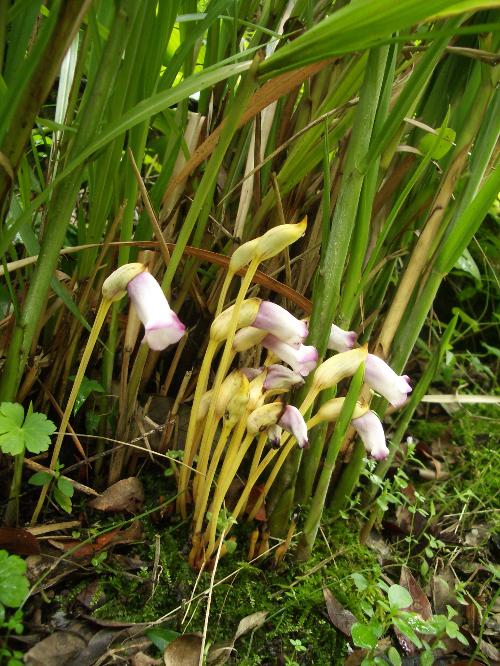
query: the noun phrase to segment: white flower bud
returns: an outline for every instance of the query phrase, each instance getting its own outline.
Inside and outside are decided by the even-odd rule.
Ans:
[[[315,371],[313,379],[313,385],[316,390],[320,391],[333,386],[346,377],[354,375],[361,363],[365,361],[368,353],[366,346],[337,354],[324,361]]]
[[[213,341],[220,342],[227,338],[229,331],[234,309],[234,305],[222,312],[213,322],[210,329],[210,336]],[[261,301],[259,298],[251,298],[243,301],[240,308],[237,325],[237,329],[251,325],[257,315]]]

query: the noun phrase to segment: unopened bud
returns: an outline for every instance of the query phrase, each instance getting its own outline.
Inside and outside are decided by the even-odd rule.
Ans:
[[[258,240],[259,241],[256,247],[256,252],[261,262],[278,254],[290,245],[298,240],[305,233],[307,226],[307,218],[304,218],[300,223],[294,224],[285,224],[274,227],[261,236]]]
[[[227,425],[233,427],[242,415],[249,400],[249,381],[243,372],[239,370],[235,370],[226,377],[221,386],[218,397],[215,412],[220,419],[223,415]]]
[[[232,254],[229,265],[229,270],[234,273],[250,263],[257,256],[256,252],[258,243],[261,238],[257,238],[241,244]]]
[[[331,422],[337,420],[340,415],[342,409],[346,398],[341,397],[332,399],[324,403],[317,411],[313,418],[315,424],[324,421]],[[351,418],[353,419],[358,418],[365,414],[369,409],[368,405],[356,402],[353,414]]]
[[[102,286],[102,296],[109,301],[117,301],[127,294],[127,284],[138,275],[146,270],[146,266],[144,264],[135,262],[137,263],[129,263],[121,266],[107,277]]]
[[[220,342],[228,337],[234,310],[234,305],[223,311],[213,322],[210,329],[210,336],[213,341]],[[236,327],[238,329],[251,325],[257,316],[261,300],[257,298],[251,298],[243,301],[240,308],[238,319]]]
[[[249,414],[247,421],[247,432],[252,435],[265,431],[271,426],[276,424],[280,418],[285,408],[285,406],[280,402],[273,402],[260,406]]]
[[[365,361],[368,353],[367,346],[365,346],[344,352],[336,354],[322,363],[315,371],[313,381],[313,386],[319,391],[334,386],[340,381],[346,377],[354,375],[361,363]]]
[[[196,416],[197,421],[202,421],[206,416],[208,412],[212,399],[213,391],[209,390],[202,395],[199,406]]]
[[[266,372],[261,372],[255,377],[250,381],[250,394],[249,401],[247,407],[248,411],[250,412],[254,410],[263,403],[264,399],[264,391],[263,387],[266,376]]]
[[[238,352],[246,351],[254,346],[258,345],[267,336],[267,331],[256,328],[252,326],[246,326],[237,331],[233,343],[233,349]]]

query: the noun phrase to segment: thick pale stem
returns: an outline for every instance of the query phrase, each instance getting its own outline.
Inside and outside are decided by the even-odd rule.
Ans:
[[[202,396],[207,387],[210,369],[213,357],[217,348],[217,342],[210,340],[208,344],[196,386],[185,443],[184,454],[184,462],[187,466],[181,468],[179,478],[177,509],[185,520],[187,515],[186,498],[186,493],[190,476],[190,468],[196,453],[197,443],[195,435],[198,423],[197,416]]]
[[[248,520],[249,521],[253,520],[258,512],[264,501],[274,481],[286,459],[296,444],[294,440],[284,445],[272,471],[265,484],[264,489],[249,515]]]
[[[54,470],[59,459],[60,452],[73,407],[79,391],[89,361],[100,331],[104,322],[112,301],[103,298],[98,311],[83,354],[80,363],[73,385],[62,419],[59,431],[54,447],[50,464],[50,470]],[[36,523],[46,497],[50,483],[46,483],[43,487],[32,517],[31,524]]]
[[[209,468],[205,477],[200,475],[198,485],[198,495],[196,501],[194,513],[194,518],[196,522],[195,533],[201,532],[204,517],[209,495],[216,470],[228,438],[232,428],[224,424],[219,440],[212,456]]]
[[[224,306],[224,304],[230,284],[234,275],[234,271],[228,270],[225,277],[220,293],[217,307],[215,315],[216,318],[220,314]]]
[[[234,353],[233,348],[233,342],[238,323],[241,306],[257,269],[259,263],[259,259],[255,258],[251,262],[243,279],[234,305],[231,319],[228,328],[228,333],[222,357],[219,363],[212,390],[213,392],[212,399],[207,416],[205,429],[200,449],[200,456],[207,455],[203,453],[206,450],[210,451],[211,446],[215,433],[217,422],[214,418],[215,410],[221,385],[227,372]]]
[[[232,458],[228,460],[227,470],[224,474],[224,468],[221,472],[211,508],[211,516],[209,524],[207,528],[208,540],[208,545],[206,553],[207,560],[215,549],[217,524],[220,511],[227,491],[238,470],[241,463],[253,440],[253,435],[247,434],[236,453]]]

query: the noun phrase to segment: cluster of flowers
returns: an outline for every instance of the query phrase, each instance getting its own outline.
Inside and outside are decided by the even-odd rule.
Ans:
[[[267,367],[241,369],[251,382],[262,374],[264,380],[259,382],[264,396],[277,395],[302,384],[306,376],[314,370],[312,392],[316,395],[321,391],[336,384],[345,377],[352,376],[361,363],[365,363],[364,380],[372,390],[383,396],[395,407],[402,406],[411,390],[407,375],[399,376],[380,358],[367,352],[367,347],[356,347],[357,334],[332,325],[327,348],[339,352],[317,367],[318,353],[315,348],[304,344],[308,334],[308,323],[295,317],[279,305],[255,298],[243,300],[238,319],[237,331],[233,343],[234,352],[242,352],[259,343],[269,351]],[[159,284],[149,272],[143,270],[127,283],[127,292],[145,328],[144,341],[154,350],[161,350],[179,341],[185,332],[185,327],[170,307]],[[327,401],[307,424],[297,407],[280,403],[262,404],[257,409],[266,408],[270,419],[266,423],[269,441],[279,444],[281,428],[294,435],[300,447],[306,447],[308,442],[307,430],[320,422],[333,420],[339,416],[343,398]],[[384,431],[378,416],[365,405],[358,403],[351,422],[361,438],[368,453],[377,460],[384,459],[388,454]],[[211,331],[212,336],[223,341],[232,316],[231,307],[215,318]],[[287,364],[290,368],[277,364],[278,359]]]

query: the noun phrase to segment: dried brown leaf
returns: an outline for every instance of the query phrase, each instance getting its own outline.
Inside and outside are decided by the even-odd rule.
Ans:
[[[94,509],[107,512],[127,512],[133,514],[139,513],[142,509],[144,505],[144,490],[141,481],[136,477],[131,477],[121,480],[112,485],[99,496],[88,503]]]
[[[35,555],[40,553],[40,546],[36,537],[25,529],[21,528],[0,527],[0,549],[5,549],[9,551],[9,553],[24,556]]]
[[[163,657],[164,661],[164,666],[198,666],[200,657],[200,653],[202,645],[202,638],[199,634],[187,633],[173,640],[165,649]]]
[[[80,652],[87,647],[87,637],[81,633],[84,627],[76,624],[71,625],[71,631],[57,631],[42,640],[27,651],[24,656],[24,663],[28,666],[68,666],[74,663]]]
[[[329,589],[325,587],[323,590],[326,606],[329,618],[334,627],[341,631],[345,636],[350,637],[353,624],[357,621],[355,616],[348,610],[343,607],[340,603],[333,595]]]

